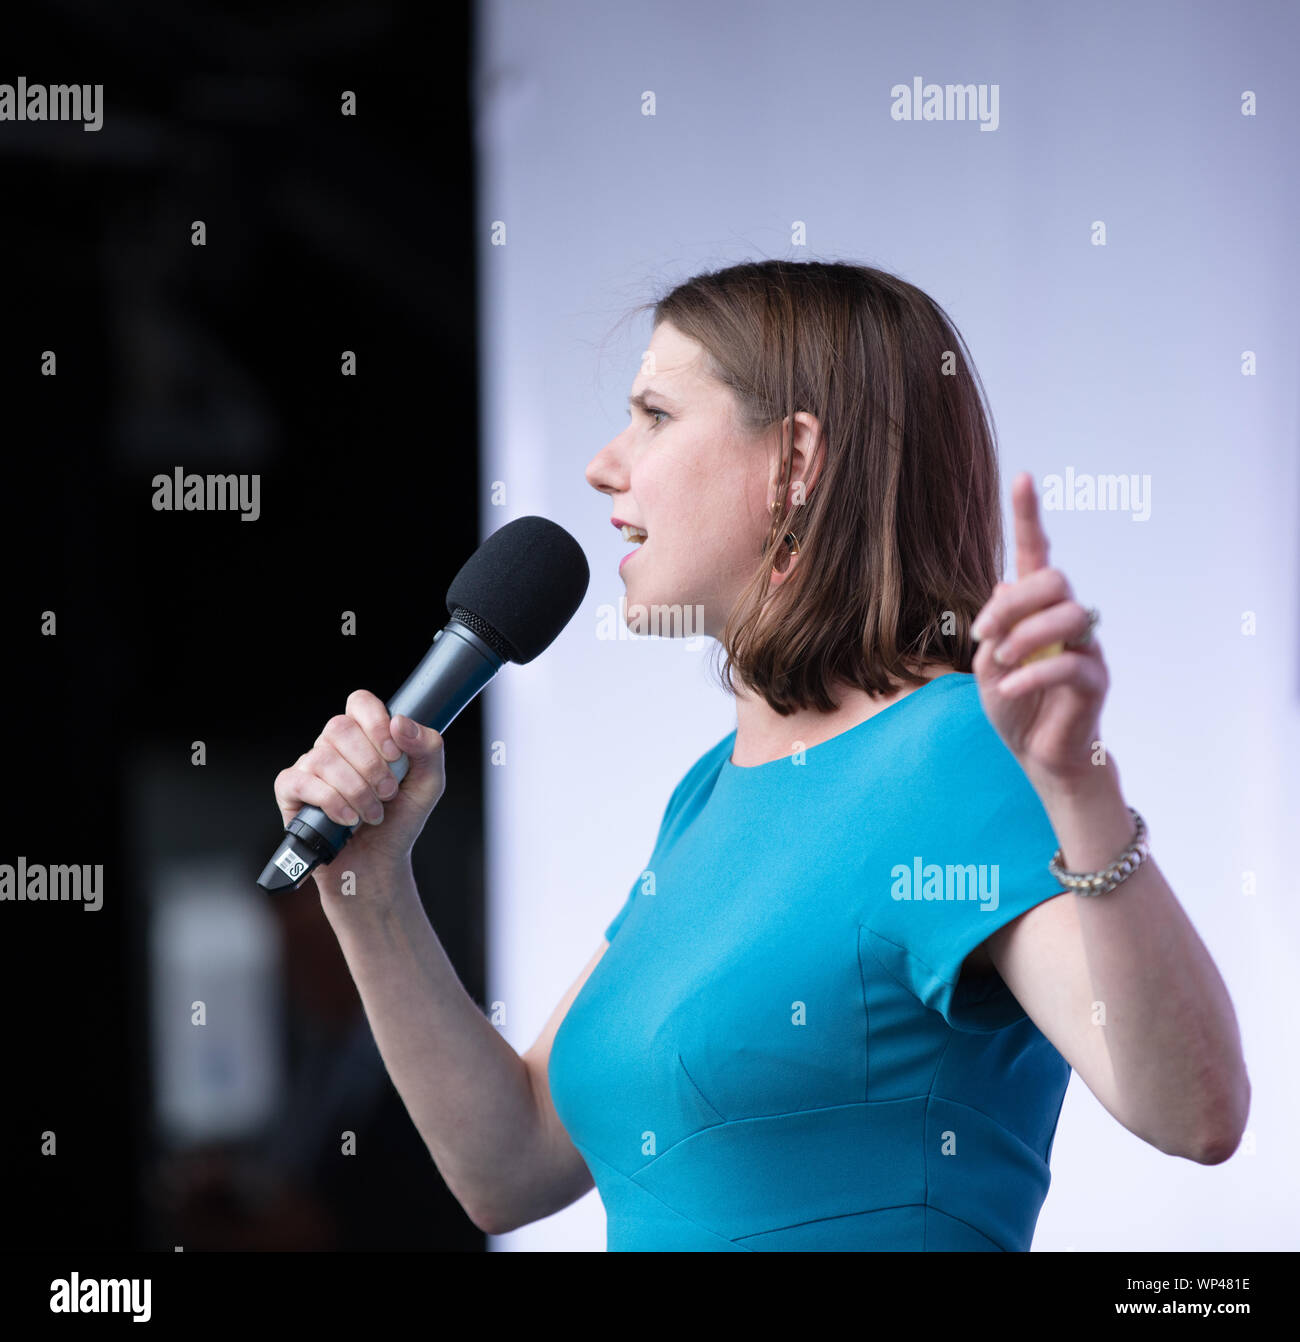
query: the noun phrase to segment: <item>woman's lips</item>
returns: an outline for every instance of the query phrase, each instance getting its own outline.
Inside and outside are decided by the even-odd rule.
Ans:
[[[638,549],[645,544],[648,536],[644,529],[618,519],[614,519],[616,525],[620,525],[624,540],[635,541]],[[619,565],[620,570],[636,551],[634,550],[624,556]]]

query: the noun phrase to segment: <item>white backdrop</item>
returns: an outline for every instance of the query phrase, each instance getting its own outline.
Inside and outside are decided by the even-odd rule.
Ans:
[[[1300,1161],[1289,1124],[1300,1105],[1296,1065],[1300,801],[1296,238],[1300,238],[1293,103],[1300,16],[1285,3],[830,4],[482,0],[476,65],[485,489],[480,505],[483,534],[526,512],[552,517],[579,538],[593,567],[589,597],[559,641],[531,666],[508,668],[487,693],[489,736],[506,754],[489,772],[490,999],[504,1004],[503,1033],[522,1053],[593,952],[648,855],[670,790],[697,756],[735,726],[731,703],[708,679],[709,654],[670,640],[598,638],[602,607],[616,607],[623,590],[609,501],[585,484],[584,465],[626,422],[624,402],[651,331],[646,317],[609,333],[627,308],[700,270],[767,256],[864,262],[900,274],[933,295],[962,329],[987,388],[999,433],[1005,500],[1012,475],[1125,474],[1149,488],[1149,517],[1118,510],[1047,512],[1053,560],[1104,617],[1099,633],[1113,678],[1102,725],[1129,800],[1147,817],[1154,853],[1228,982],[1241,1022],[1254,1093],[1246,1141],[1230,1162],[1210,1168],[1166,1156],[1126,1132],[1073,1077],[1053,1148],[1053,1183],[1038,1224],[1035,1250],[1300,1248]],[[998,122],[894,119],[892,87],[924,83],[998,85]],[[603,1249],[605,1215],[595,1192],[557,1215],[491,1242],[505,1249]]]

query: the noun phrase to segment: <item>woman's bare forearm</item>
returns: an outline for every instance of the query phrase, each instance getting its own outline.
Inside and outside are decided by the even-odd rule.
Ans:
[[[490,1022],[464,989],[424,911],[409,864],[357,871],[355,894],[322,893],[322,904],[348,964],[385,1066],[446,1184],[476,1225],[490,1233],[551,1214],[572,1199],[565,1190],[574,1182],[555,1143],[549,1143],[527,1064]]]

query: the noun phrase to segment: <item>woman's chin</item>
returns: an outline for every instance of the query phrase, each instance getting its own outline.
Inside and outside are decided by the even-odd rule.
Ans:
[[[633,634],[663,637],[697,639],[704,635],[712,637],[706,629],[704,607],[697,603],[660,593],[646,595],[643,589],[630,584],[624,595],[624,624]]]

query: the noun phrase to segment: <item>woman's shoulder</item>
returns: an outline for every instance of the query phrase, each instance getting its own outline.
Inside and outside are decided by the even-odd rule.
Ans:
[[[711,788],[725,761],[730,758],[736,733],[734,728],[727,735],[704,751],[687,769],[676,785],[669,799],[664,816],[664,825],[668,825],[697,792]]]
[[[926,688],[930,691],[936,711],[954,726],[961,726],[974,731],[996,734],[984,711],[979,685],[974,673],[954,671],[937,677]]]
[[[907,697],[914,700],[911,712],[898,724],[912,736],[916,755],[946,769],[958,760],[977,763],[978,768],[989,771],[990,779],[1015,761],[984,711],[979,685],[973,673],[952,671],[934,677]]]
[[[987,723],[982,707],[978,685],[973,673],[950,670],[934,675],[923,684],[914,688],[899,703],[909,704],[908,722],[926,732],[942,728],[946,733],[955,730],[977,730],[981,720]]]
[[[1014,804],[1020,803],[1037,816],[1042,807],[1021,766],[985,713],[979,685],[973,673],[955,673],[941,677],[928,687],[929,707],[920,715],[918,761],[946,784],[959,786],[965,795],[979,794],[1009,812]]]

